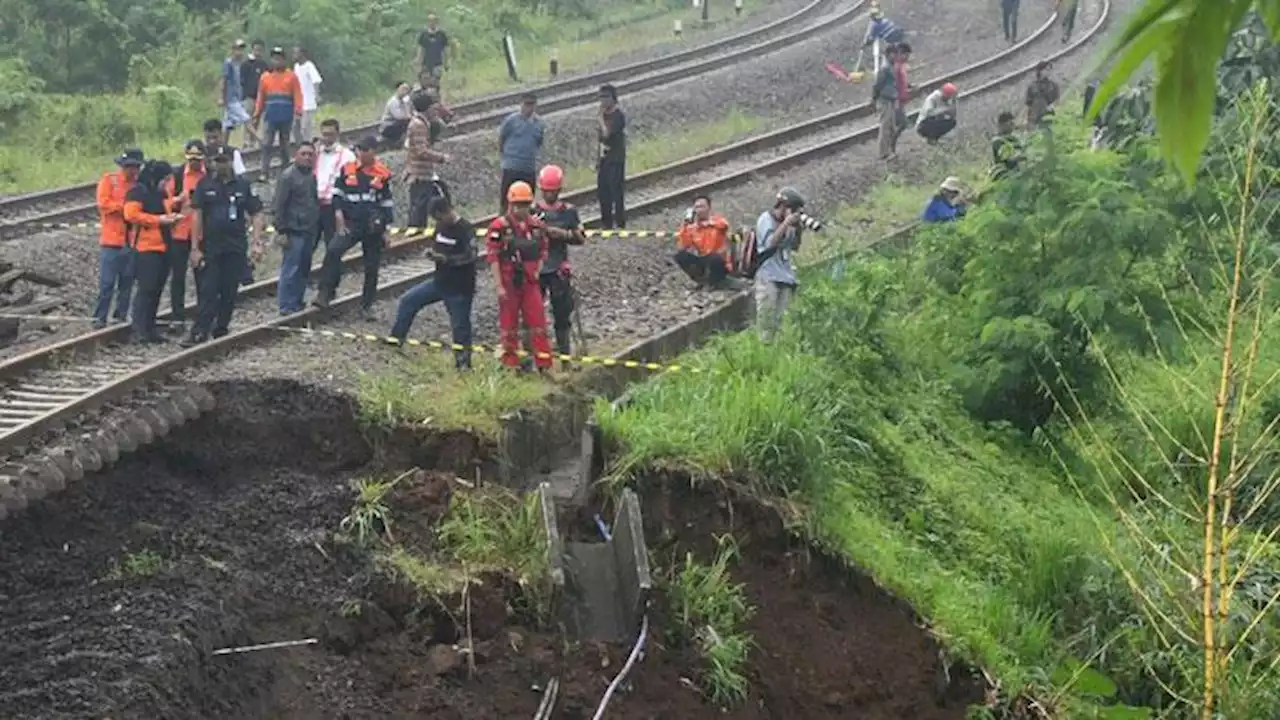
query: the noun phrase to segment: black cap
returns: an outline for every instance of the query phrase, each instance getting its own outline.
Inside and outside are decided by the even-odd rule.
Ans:
[[[355,146],[357,150],[374,150],[377,148],[378,142],[376,137],[372,135],[366,135],[357,142]]]
[[[186,142],[184,148],[184,154],[188,159],[199,158],[203,158],[205,153],[205,146],[202,140],[196,139],[191,139]]]
[[[133,148],[125,150],[116,160],[116,164],[123,167],[126,166],[141,167],[145,162],[145,157],[142,149]]]

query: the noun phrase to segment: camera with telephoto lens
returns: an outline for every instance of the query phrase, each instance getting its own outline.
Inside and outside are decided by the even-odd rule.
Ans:
[[[803,212],[796,212],[799,224],[805,229],[814,232],[821,232],[825,224],[821,220]]]

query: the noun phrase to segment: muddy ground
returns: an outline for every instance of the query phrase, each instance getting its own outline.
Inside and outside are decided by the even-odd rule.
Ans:
[[[443,513],[451,493],[468,491],[454,477],[484,475],[492,451],[464,435],[426,436],[405,431],[373,443],[354,421],[350,399],[288,382],[215,386],[219,409],[102,475],[93,476],[0,526],[0,704],[8,718],[531,718],[548,678],[563,678],[558,718],[588,718],[629,647],[566,647],[556,635],[532,628],[510,608],[520,606],[518,587],[492,576],[471,596],[477,675],[471,679],[454,645],[461,639],[456,614],[419,599],[407,587],[373,571],[365,556],[333,538],[352,501],[351,478],[422,467],[390,497],[400,544],[430,549],[432,522]],[[780,541],[780,525],[753,521],[742,535],[744,559],[738,571],[758,611],[750,629],[758,646],[751,673],[753,696],[747,707],[726,715],[704,704],[681,678],[697,677],[690,659],[655,642],[623,693],[611,703],[609,717],[960,718],[971,689],[938,686],[938,650],[905,611],[864,580],[849,584]],[[649,500],[655,539],[671,527],[678,542],[696,550],[726,527],[714,498],[664,504]],[[217,648],[315,637],[316,645],[214,657]]]

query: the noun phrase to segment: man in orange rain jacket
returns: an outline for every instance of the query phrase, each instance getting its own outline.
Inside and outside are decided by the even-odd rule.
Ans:
[[[171,312],[174,332],[182,332],[180,325],[186,321],[186,285],[191,247],[190,241],[193,216],[190,206],[191,194],[206,174],[205,155],[205,145],[201,140],[193,139],[187,142],[185,148],[186,164],[174,170],[170,177],[165,180],[163,187],[166,195],[168,212],[179,214],[180,218],[170,229],[170,240],[168,256]]]
[[[729,223],[724,217],[711,214],[711,201],[709,196],[701,195],[695,198],[694,203],[677,233],[677,251],[673,260],[687,275],[701,286],[720,288],[728,284],[728,275],[733,270],[729,242]]]
[[[509,367],[519,367],[519,330],[521,317],[530,332],[535,363],[540,371],[551,368],[553,356],[547,333],[545,314],[539,281],[540,269],[548,254],[548,240],[543,222],[530,213],[534,199],[533,188],[527,183],[518,180],[507,189],[507,212],[489,225],[487,236],[487,260],[491,267],[498,294],[500,333],[503,349],[502,362]]]
[[[113,294],[116,299],[114,320],[119,323],[126,322],[134,277],[133,251],[126,243],[126,226],[123,212],[126,195],[136,182],[140,170],[144,163],[143,152],[139,149],[128,149],[116,160],[119,170],[104,174],[97,187],[96,199],[100,217],[100,264],[99,291],[93,314],[93,329],[100,329],[106,327]]]
[[[140,172],[136,184],[127,193],[123,209],[126,230],[127,244],[136,251],[137,289],[132,308],[133,338],[135,343],[151,344],[163,342],[164,338],[157,333],[155,318],[168,271],[168,246],[163,228],[173,225],[181,216],[168,212],[165,192],[163,186],[174,172],[167,162],[154,160],[147,163]]]
[[[267,181],[270,170],[270,152],[278,140],[282,168],[291,162],[290,138],[295,118],[301,118],[303,111],[303,99],[301,86],[295,73],[287,67],[283,48],[276,47],[271,50],[270,70],[261,76],[254,114],[254,127],[265,119],[266,126],[261,136],[262,144],[262,180]]]

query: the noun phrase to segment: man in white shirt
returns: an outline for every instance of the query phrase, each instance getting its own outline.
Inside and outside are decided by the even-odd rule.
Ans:
[[[319,90],[323,80],[315,65],[309,58],[303,46],[295,46],[294,51],[294,73],[298,80],[302,96],[303,110],[301,115],[295,120],[294,129],[294,138],[295,142],[314,139],[314,119],[318,108]]]
[[[957,87],[951,83],[946,83],[939,89],[934,91],[928,95],[918,116],[916,130],[929,144],[933,144],[957,126]]]
[[[321,138],[316,147],[315,169],[317,184],[317,194],[320,205],[318,239],[326,248],[336,232],[335,210],[332,203],[334,188],[339,179],[344,166],[356,160],[355,153],[340,141],[340,125],[338,120],[330,118],[322,122],[320,128]]]

